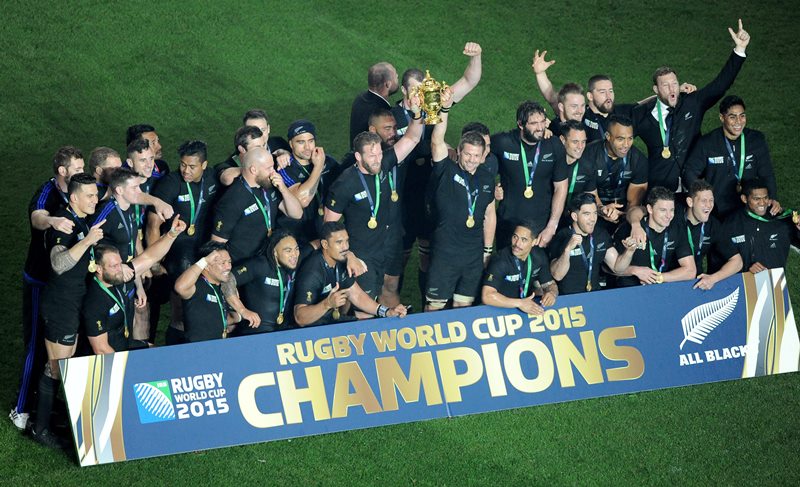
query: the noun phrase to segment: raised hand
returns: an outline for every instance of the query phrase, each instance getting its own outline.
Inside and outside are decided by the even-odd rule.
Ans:
[[[546,70],[556,62],[555,60],[546,61],[545,58],[547,51],[545,50],[540,52],[537,48],[534,54],[532,65],[532,68],[535,74],[540,74],[546,72]]]
[[[91,227],[88,234],[85,238],[91,245],[98,243],[103,237],[103,231],[101,227],[105,224],[106,220],[104,219]]]
[[[735,44],[734,50],[742,54],[744,54],[747,47],[750,41],[750,37],[749,33],[743,29],[742,19],[738,19],[738,31],[734,33],[733,29],[729,27],[728,30]]]
[[[482,48],[478,43],[472,42],[467,42],[463,50],[463,54],[470,57],[480,56],[482,52]]]

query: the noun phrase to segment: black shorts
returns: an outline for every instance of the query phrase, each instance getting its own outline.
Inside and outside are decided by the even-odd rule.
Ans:
[[[425,297],[429,300],[449,300],[456,294],[475,298],[479,292],[484,269],[483,264],[482,252],[478,251],[472,256],[462,254],[458,256],[443,254],[434,249],[428,275],[428,280]]]
[[[64,313],[53,317],[44,317],[44,332],[45,337],[48,341],[62,345],[71,346],[75,345],[77,342],[79,326],[79,315],[70,313],[68,314]]]
[[[384,280],[385,268],[385,261],[382,259],[377,259],[367,256],[362,257],[357,254],[355,255],[366,263],[368,269],[367,272],[356,278],[357,282],[363,291],[372,298],[376,300],[381,294]]]
[[[391,276],[400,276],[403,271],[403,265],[404,259],[403,250],[404,240],[401,232],[397,231],[388,236],[386,240],[386,255],[385,274]]]

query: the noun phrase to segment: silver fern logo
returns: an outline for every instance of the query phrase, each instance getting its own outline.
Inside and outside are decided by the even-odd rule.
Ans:
[[[738,301],[740,289],[737,287],[730,295],[715,301],[703,304],[693,309],[682,318],[681,322],[684,336],[684,340],[680,343],[680,349],[682,350],[687,341],[698,344],[702,344],[708,335],[719,325],[732,314]]]

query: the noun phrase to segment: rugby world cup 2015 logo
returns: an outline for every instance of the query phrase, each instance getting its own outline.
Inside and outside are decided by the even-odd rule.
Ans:
[[[142,383],[138,383],[134,385],[134,391],[141,424],[175,420],[176,415],[172,397],[169,385],[165,379],[157,381]]]

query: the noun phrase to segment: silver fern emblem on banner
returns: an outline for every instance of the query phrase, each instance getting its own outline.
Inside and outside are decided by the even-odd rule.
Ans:
[[[738,287],[729,295],[721,299],[698,306],[685,315],[681,321],[685,339],[679,345],[681,350],[688,340],[697,344],[702,344],[706,337],[720,324],[731,315],[737,304],[739,295],[739,289]]]

